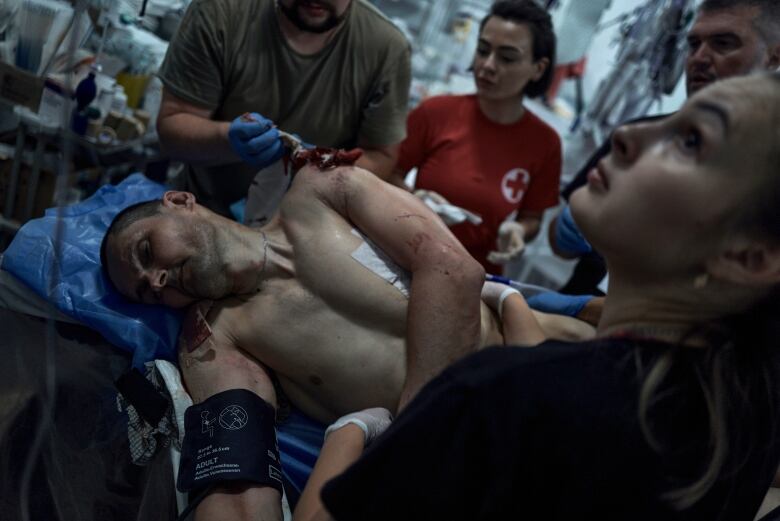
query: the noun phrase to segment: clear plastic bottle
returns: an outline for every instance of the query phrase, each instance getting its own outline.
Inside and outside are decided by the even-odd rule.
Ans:
[[[101,121],[111,111],[116,85],[115,79],[101,73],[97,76],[98,94],[95,104],[99,109],[101,113]]]
[[[124,90],[124,87],[120,84],[116,84],[114,88],[113,98],[111,105],[111,110],[124,114],[126,113],[127,103],[127,96]]]

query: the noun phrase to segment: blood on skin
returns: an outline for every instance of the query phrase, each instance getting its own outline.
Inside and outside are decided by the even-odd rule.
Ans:
[[[316,166],[322,170],[330,169],[340,166],[353,166],[356,161],[362,156],[363,150],[359,148],[355,148],[348,150],[325,147],[316,147],[312,149],[302,149],[295,152],[289,159],[294,171],[296,171],[308,164]],[[257,121],[251,113],[245,113],[240,116],[241,121],[246,122],[253,122]],[[285,173],[287,170],[288,159],[285,158]]]
[[[418,233],[410,240],[406,243],[413,249],[413,253],[417,254],[420,248],[426,240],[430,240],[430,236],[425,233]]]
[[[316,148],[302,150],[294,154],[291,160],[293,168],[297,170],[308,164],[318,167],[321,170],[331,169],[340,166],[353,166],[356,161],[361,157],[363,153],[362,149],[358,148],[347,150],[323,147],[316,147]]]
[[[427,220],[425,216],[418,214],[413,214],[410,213],[406,214],[400,215],[394,218],[394,221],[398,221],[402,219],[417,218],[424,219],[422,220]]]
[[[203,301],[190,306],[183,320],[181,336],[188,353],[191,353],[212,335],[212,331],[206,319],[206,316],[213,303],[212,301]]]

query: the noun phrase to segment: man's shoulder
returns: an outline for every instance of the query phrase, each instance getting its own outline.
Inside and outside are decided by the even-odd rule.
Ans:
[[[389,49],[402,51],[411,50],[411,44],[401,30],[383,13],[365,0],[354,0],[353,8],[355,12],[352,21],[362,41],[363,51],[370,50],[380,51]]]
[[[209,313],[214,307],[214,302],[209,299],[194,303],[185,312],[179,336],[180,343],[188,352],[192,352],[213,336],[213,331],[210,322],[214,317],[209,317]]]
[[[374,175],[360,168],[343,166],[335,168],[323,170],[311,165],[306,165],[297,172],[280,205],[280,214],[287,227],[304,224],[309,225],[322,221],[324,215],[334,209],[334,204],[344,203],[362,184],[366,178],[373,180]]]

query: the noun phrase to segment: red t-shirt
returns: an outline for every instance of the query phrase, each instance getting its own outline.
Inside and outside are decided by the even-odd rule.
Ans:
[[[488,263],[485,256],[496,247],[498,226],[515,210],[540,212],[558,203],[561,157],[560,138],[552,128],[527,109],[519,122],[507,125],[492,122],[481,112],[475,95],[460,96],[441,96],[428,99],[411,112],[407,120],[407,137],[400,147],[399,167],[405,172],[417,166],[416,188],[436,191],[451,203],[479,214],[484,221],[477,226],[467,222],[452,226],[451,230],[473,256],[491,273],[501,273],[501,267]]]

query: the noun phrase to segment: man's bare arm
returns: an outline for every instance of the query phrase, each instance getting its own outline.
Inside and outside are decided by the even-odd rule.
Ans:
[[[354,167],[323,172],[306,169],[298,174],[304,178],[295,181],[304,183],[329,205],[351,222],[383,249],[397,264],[412,273],[411,293],[407,316],[407,373],[399,407],[405,406],[423,385],[454,361],[471,352],[478,346],[480,331],[480,292],[484,277],[484,270],[466,251],[440,219],[412,194],[383,182],[365,170]]]
[[[255,359],[233,344],[232,337],[224,332],[234,330],[222,311],[207,302],[199,302],[190,307],[185,317],[179,341],[179,362],[185,387],[196,405],[221,392],[233,389],[246,389],[256,394],[275,409],[277,405],[276,391],[267,370]],[[259,519],[282,521],[281,494],[274,488],[245,481],[227,481],[216,486],[197,507],[195,517],[200,521],[211,521],[227,519],[239,521]]]
[[[183,100],[164,89],[157,124],[157,130],[163,150],[172,158],[194,162],[213,163],[230,161],[234,162],[240,160],[230,147],[228,136],[229,122],[215,121],[211,119],[212,111]]]

